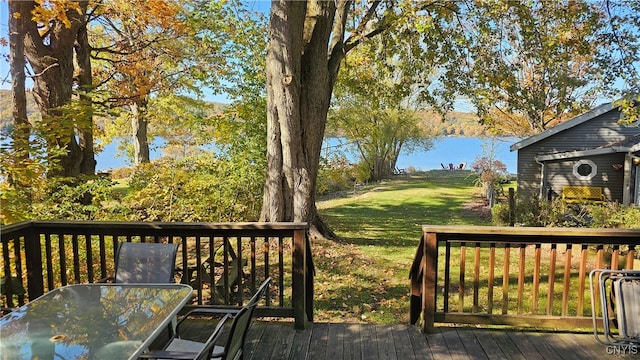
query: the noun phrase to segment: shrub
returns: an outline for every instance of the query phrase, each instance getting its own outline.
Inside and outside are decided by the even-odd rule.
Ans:
[[[107,213],[114,215],[120,211],[126,212],[126,210],[118,207],[119,211],[115,211],[109,207],[117,203],[113,195],[113,188],[114,182],[107,178],[92,176],[83,176],[79,178],[47,178],[42,187],[34,188],[33,204],[29,218],[38,219],[79,220],[113,219]]]
[[[352,189],[355,181],[354,168],[344,156],[338,156],[321,162],[317,180],[317,194],[322,195],[327,193]]]
[[[544,201],[535,199],[516,200],[516,223],[520,226],[547,227],[580,227],[603,228],[640,228],[640,208],[624,206],[616,202],[608,202],[604,204],[567,204],[563,205],[561,200]],[[505,204],[496,204],[492,210],[492,223],[499,226],[508,225],[509,217],[509,207]]]
[[[249,163],[244,164],[217,157],[209,152],[177,160],[163,159],[138,167],[131,178],[129,194],[123,199],[123,203],[132,209],[136,220],[151,221],[254,221],[258,219],[262,201],[263,172],[256,166]]]
[[[491,210],[492,214],[492,221],[493,225],[498,226],[509,226],[510,222],[510,210],[508,204],[500,203],[496,203]]]

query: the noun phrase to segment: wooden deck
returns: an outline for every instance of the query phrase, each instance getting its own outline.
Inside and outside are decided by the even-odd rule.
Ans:
[[[255,321],[249,332],[246,344],[245,360],[290,359],[294,360],[311,359],[344,360],[395,359],[401,360],[420,359],[553,359],[565,360],[602,359],[640,359],[640,345],[633,348],[618,348],[608,347],[597,342],[591,333],[558,333],[509,330],[495,330],[448,327],[437,327],[434,334],[422,335],[415,326],[402,324],[386,325],[343,323],[316,323],[308,330],[295,330],[292,323]],[[216,321],[197,320],[189,326],[189,332],[193,331],[205,337],[208,331],[202,331]]]

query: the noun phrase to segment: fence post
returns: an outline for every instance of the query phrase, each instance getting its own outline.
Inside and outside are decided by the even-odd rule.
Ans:
[[[44,294],[44,286],[42,260],[42,252],[39,239],[39,235],[35,230],[33,222],[26,231],[25,236],[24,244],[27,278],[27,290],[30,301]]]
[[[513,227],[515,224],[516,211],[515,206],[516,208],[515,201],[515,192],[514,188],[510,187],[508,190],[509,213],[509,226]]]
[[[305,229],[294,230],[293,238],[292,275],[292,299],[294,314],[295,329],[304,329],[308,321],[312,321],[312,317],[308,317],[308,312],[314,309],[306,309],[310,301],[311,307],[313,299],[308,299],[309,296],[313,297],[313,289],[309,290],[309,285],[313,286],[313,280],[310,285],[307,282],[307,276],[313,274],[307,274],[307,238]]]
[[[438,251],[437,250],[437,233],[429,232],[423,235],[425,244],[423,249],[424,268],[422,286],[423,329],[423,332],[429,333],[434,331],[435,316],[437,291],[436,284],[437,260]]]

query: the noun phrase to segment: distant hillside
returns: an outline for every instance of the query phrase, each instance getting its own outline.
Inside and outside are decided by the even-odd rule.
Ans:
[[[453,111],[447,114],[443,120],[441,115],[435,112],[430,111],[420,112],[420,116],[422,119],[422,123],[425,128],[430,129],[441,135],[449,135],[470,137],[474,137],[487,135],[487,130],[483,125],[479,123],[479,119],[475,113],[469,113]]]
[[[420,112],[423,126],[431,131],[441,135],[449,135],[473,137],[478,136],[487,135],[484,126],[479,123],[478,118],[474,113],[467,113],[454,111],[447,114],[443,122],[441,115],[430,111]],[[13,123],[12,112],[12,98],[10,90],[0,90],[0,129],[4,129]],[[27,113],[30,120],[35,121],[40,120],[40,113],[30,91],[27,95]],[[227,105],[220,103],[212,103],[216,112],[222,109]]]
[[[9,126],[13,124],[12,105],[12,96],[10,90],[0,90],[0,129],[4,129]],[[36,121],[40,119],[40,114],[34,99],[31,92],[27,92],[27,114],[28,118]]]

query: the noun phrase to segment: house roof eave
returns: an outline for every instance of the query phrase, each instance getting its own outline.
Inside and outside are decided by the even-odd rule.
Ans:
[[[600,148],[596,149],[583,150],[562,152],[550,154],[541,154],[534,156],[535,160],[542,162],[546,161],[559,160],[582,157],[591,156],[601,155],[615,153],[624,153],[633,152],[632,148],[626,147],[613,146],[613,147]]]
[[[551,136],[578,125],[610,111],[614,108],[613,103],[610,102],[596,107],[588,111],[569,120],[535,135],[522,140],[510,146],[510,151],[515,151],[523,148],[547,138]]]

